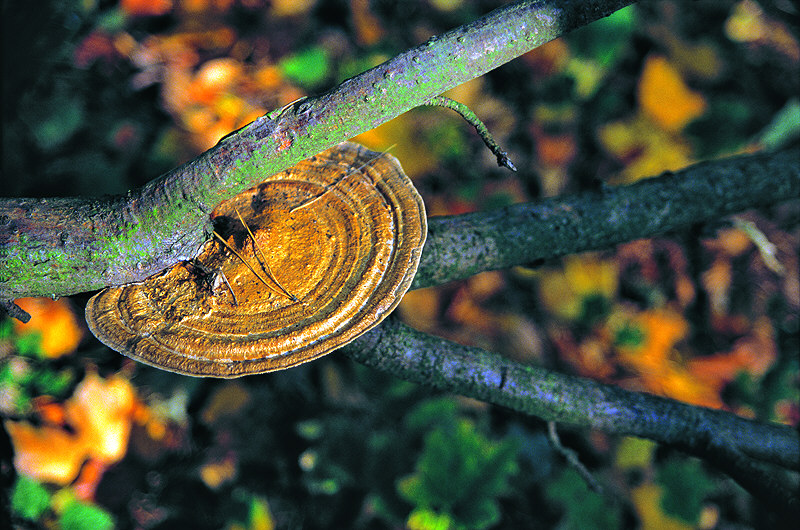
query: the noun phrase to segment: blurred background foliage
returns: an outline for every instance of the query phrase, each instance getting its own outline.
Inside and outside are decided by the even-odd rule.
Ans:
[[[194,380],[133,363],[102,346],[88,334],[81,316],[86,297],[19,300],[32,322],[0,322],[0,407],[4,420],[2,473],[13,524],[33,528],[364,528],[459,529],[557,527],[570,528],[704,528],[777,524],[735,484],[703,463],[647,441],[563,428],[563,444],[575,451],[602,488],[596,491],[553,449],[543,422],[475,401],[433,392],[351,363],[336,355],[288,371],[232,381]],[[223,135],[306,94],[317,93],[443,31],[476,19],[500,2],[457,0],[374,1],[363,0],[76,0],[2,3],[3,75],[2,195],[50,197],[125,193],[210,147]],[[356,139],[375,150],[390,150],[417,183],[431,215],[456,214],[625,183],[715,157],[775,148],[798,140],[800,83],[797,4],[784,0],[662,1],[639,4],[547,45],[448,93],[477,112],[520,168],[516,175],[499,168],[471,129],[446,109],[416,109]],[[601,252],[475,276],[465,281],[408,293],[397,313],[417,328],[531,363],[762,420],[798,425],[799,203],[793,202],[652,240],[635,241]]]

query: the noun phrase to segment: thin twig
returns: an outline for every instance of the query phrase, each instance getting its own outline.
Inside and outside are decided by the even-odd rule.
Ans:
[[[506,167],[512,171],[518,171],[515,166],[510,160],[507,154],[496,142],[486,126],[475,113],[464,104],[443,96],[436,96],[424,104],[430,106],[438,106],[450,109],[454,111],[475,128],[479,136],[496,157],[499,166]]]
[[[294,302],[298,301],[297,297],[284,288],[277,278],[272,272],[264,252],[258,244],[254,235],[236,207],[233,207],[238,217],[250,236],[257,251],[261,254],[263,261],[259,259],[257,253],[253,252],[256,258],[262,266],[267,274],[287,297]]]
[[[223,271],[220,268],[219,273],[224,282],[228,288],[233,298],[233,304],[234,306],[238,306],[238,301],[235,294],[234,290],[233,290],[231,285]]]
[[[283,295],[283,293],[278,290],[267,282],[255,269],[244,257],[229,244],[216,232],[212,232],[213,236],[217,238],[224,246],[240,259],[255,276],[267,287],[274,292]]]
[[[588,469],[580,461],[576,452],[563,446],[558,435],[555,421],[547,421],[548,434],[548,438],[551,444],[556,451],[563,456],[569,465],[578,472],[591,490],[601,495],[605,496],[605,492],[603,488]]]

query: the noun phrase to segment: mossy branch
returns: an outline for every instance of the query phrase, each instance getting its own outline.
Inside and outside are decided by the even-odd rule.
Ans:
[[[435,38],[347,81],[321,96],[307,98],[270,113],[222,139],[215,147],[127,196],[105,199],[1,199],[0,209],[0,299],[7,301],[22,296],[67,295],[141,280],[181,260],[191,259],[211,233],[208,216],[214,205],[319,152],[388,121],[409,110],[424,104],[447,90],[483,74],[540,45],[628,5],[633,0],[546,0],[517,2],[497,10],[476,21]]]

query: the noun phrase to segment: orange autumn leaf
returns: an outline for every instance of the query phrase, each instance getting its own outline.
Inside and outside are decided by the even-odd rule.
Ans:
[[[270,4],[271,14],[278,17],[293,16],[306,14],[313,6],[316,0],[273,0]]]
[[[41,353],[46,357],[55,358],[74,352],[83,336],[83,329],[69,303],[66,299],[53,300],[48,298],[22,298],[15,300],[16,304],[31,315],[31,319],[27,324],[14,320],[15,331],[19,334],[25,334],[37,332],[41,334]]]
[[[210,488],[215,490],[225,483],[229,483],[236,478],[237,470],[237,463],[235,459],[232,455],[227,455],[220,461],[209,462],[203,465],[200,469],[200,476],[204,483]]]
[[[644,338],[641,344],[634,346],[618,346],[619,362],[635,372],[635,377],[628,386],[642,387],[647,391],[695,405],[716,408],[723,407],[718,386],[712,382],[700,378],[675,355],[675,346],[688,335],[689,324],[679,313],[666,309],[646,311],[635,316],[631,321],[643,334]]]
[[[75,493],[76,497],[87,502],[91,502],[94,498],[95,493],[102,478],[105,470],[109,466],[106,462],[90,459],[81,468],[78,476],[71,488]]]
[[[440,291],[434,288],[427,288],[410,291],[404,295],[399,305],[397,310],[403,321],[418,329],[429,332],[434,330],[440,311]]]
[[[47,424],[38,427],[26,422],[7,421],[5,424],[14,447],[16,470],[39,481],[66,485],[75,479],[85,461],[94,460],[105,466],[121,459],[125,454],[136,401],[134,390],[129,381],[119,376],[103,379],[95,374],[89,374],[78,387],[73,396],[63,404],[63,416],[72,430],[68,431],[59,425]]]
[[[172,0],[121,0],[120,6],[124,12],[132,16],[159,16],[168,13],[172,10]]]
[[[712,408],[723,408],[723,403],[716,388],[698,379],[688,370],[683,366],[675,362],[666,362],[656,371],[642,371],[639,375],[639,380],[644,386],[647,391],[694,405]]]
[[[189,88],[189,94],[194,102],[209,105],[213,104],[220,95],[231,88],[244,74],[243,66],[236,60],[229,58],[220,58],[205,62],[196,74]]]
[[[14,461],[16,470],[40,482],[46,482],[64,485],[69,483],[77,476],[81,466],[85,460],[85,455],[83,442],[77,434],[72,434],[59,427],[49,426],[36,427],[26,422],[17,422],[5,421],[5,427],[13,443],[15,456]]]
[[[722,390],[724,386],[733,381],[740,372],[745,372],[757,377],[763,376],[774,363],[777,356],[777,350],[773,337],[773,328],[768,318],[763,317],[755,323],[751,334],[736,341],[731,351],[706,357],[696,358],[689,361],[687,367],[694,377],[712,387],[718,392]]]
[[[637,315],[633,320],[633,324],[641,330],[644,336],[644,341],[639,345],[631,347],[619,347],[620,357],[622,362],[644,373],[660,373],[659,371],[666,368],[672,351],[675,345],[688,334],[688,323],[680,314],[664,309],[646,311]]]
[[[124,456],[130,431],[131,423],[136,403],[135,391],[128,380],[118,375],[104,380],[95,374],[89,374],[77,388],[73,396],[67,403],[68,414],[76,430],[81,433],[88,447],[88,454],[92,457],[108,462],[118,461]]]
[[[556,39],[536,48],[521,57],[531,68],[534,72],[542,77],[552,75],[564,69],[568,63],[571,56],[569,46],[564,39]]]
[[[356,32],[357,39],[359,43],[366,46],[370,46],[378,42],[383,36],[384,30],[381,26],[380,22],[370,10],[370,2],[367,0],[351,0],[350,4],[353,22]]]
[[[549,135],[540,130],[540,128],[534,128],[535,146],[538,160],[544,165],[554,167],[565,167],[571,163],[577,153],[577,147],[573,133],[566,133]]]
[[[701,281],[708,295],[711,308],[713,313],[721,315],[727,313],[728,309],[729,293],[733,278],[732,262],[728,259],[716,258],[708,270],[702,273]]]
[[[715,238],[704,241],[704,246],[711,250],[722,253],[731,257],[736,257],[742,255],[753,246],[753,241],[744,230],[737,228],[726,228],[718,230]]]
[[[679,72],[663,56],[649,56],[646,62],[638,84],[638,97],[640,106],[645,114],[666,130],[672,132],[678,132],[691,121],[703,114],[706,108],[705,99],[700,95],[690,90],[683,80]]]
[[[608,381],[614,375],[614,366],[609,360],[605,342],[596,338],[589,338],[578,344],[573,335],[565,329],[554,328],[550,332],[551,341],[558,351],[559,358],[569,363],[575,370],[578,375],[602,381]]]

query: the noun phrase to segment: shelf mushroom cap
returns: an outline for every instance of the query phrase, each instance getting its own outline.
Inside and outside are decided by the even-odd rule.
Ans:
[[[90,300],[85,310],[90,331],[107,346],[141,362],[186,375],[229,378],[283,369],[318,358],[347,343],[381,322],[397,305],[414,278],[426,236],[426,217],[423,201],[394,156],[372,152],[354,143],[343,143],[267,179],[260,184],[217,206],[211,215],[219,238],[208,240],[194,260],[181,262],[139,283],[104,289]]]

